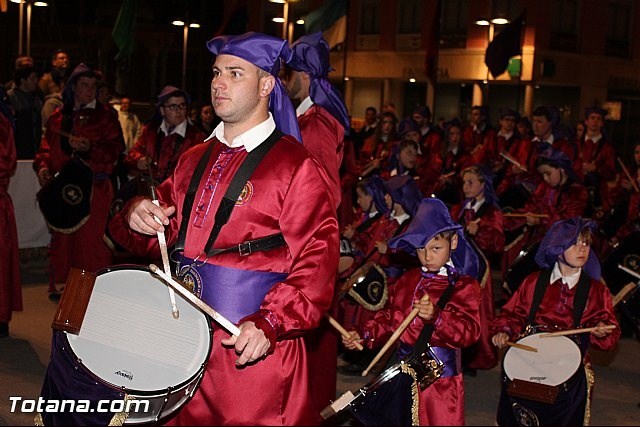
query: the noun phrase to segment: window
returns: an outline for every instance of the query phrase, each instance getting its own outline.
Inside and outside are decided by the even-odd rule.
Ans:
[[[578,12],[579,6],[577,0],[555,0],[552,2],[551,25],[551,34],[550,47],[553,49],[572,52],[577,51],[578,43],[577,33],[578,23]]]
[[[441,1],[441,47],[448,48],[464,48],[466,44],[467,33],[469,0],[451,0]]]
[[[625,58],[629,58],[630,50],[630,19],[632,12],[630,1],[610,1],[607,5],[607,28],[605,48],[605,55]]]
[[[420,33],[423,22],[423,6],[424,2],[420,0],[400,0],[398,6],[398,34],[411,34]]]
[[[361,3],[359,30],[359,34],[379,34],[380,0],[363,0]]]

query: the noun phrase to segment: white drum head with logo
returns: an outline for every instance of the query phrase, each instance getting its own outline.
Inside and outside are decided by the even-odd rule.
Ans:
[[[79,335],[65,334],[73,352],[85,367],[102,380],[119,388],[143,392],[150,392],[175,388],[196,376],[208,359],[211,341],[209,320],[205,315],[176,293],[176,298],[179,311],[179,319],[173,319],[167,284],[144,269],[116,269],[97,276]]]
[[[541,338],[544,333],[537,333],[525,337],[517,341],[517,343],[537,348],[539,352],[533,352],[513,347],[509,348],[504,357],[503,364],[504,371],[510,380],[518,379],[553,386],[559,385],[571,378],[580,366],[581,358],[580,350],[575,342],[564,336]]]

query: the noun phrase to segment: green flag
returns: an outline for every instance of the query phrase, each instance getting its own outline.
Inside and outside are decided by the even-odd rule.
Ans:
[[[121,7],[112,32],[112,37],[119,50],[115,58],[117,60],[131,55],[134,48],[136,18],[137,12],[138,0],[124,0]]]

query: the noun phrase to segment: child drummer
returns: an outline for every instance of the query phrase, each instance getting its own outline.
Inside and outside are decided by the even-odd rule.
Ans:
[[[493,344],[501,348],[523,335],[542,330],[564,330],[593,327],[592,332],[572,335],[580,349],[582,357],[581,366],[573,376],[559,387],[559,392],[554,404],[508,396],[507,389],[510,381],[504,374],[497,418],[498,425],[554,425],[559,426],[588,425],[591,390],[594,380],[587,349],[591,345],[601,350],[612,350],[620,338],[620,331],[613,308],[611,295],[608,289],[600,280],[600,265],[594,253],[590,251],[592,222],[576,217],[554,223],[544,237],[536,254],[535,261],[544,271],[532,272],[523,282],[508,302],[503,306],[500,314],[489,324]],[[605,329],[606,325],[613,325],[613,329]]]
[[[387,307],[377,312],[374,318],[368,321],[360,331],[351,331],[351,339],[342,339],[346,348],[355,349],[354,342],[362,337],[364,346],[371,348],[382,346],[415,307],[420,312],[400,336],[397,357],[402,358],[411,352],[424,326],[432,324],[434,329],[429,342],[437,356],[445,365],[444,374],[429,387],[419,392],[419,425],[464,425],[464,393],[461,363],[461,349],[476,342],[480,334],[479,306],[480,302],[480,286],[475,278],[478,268],[478,258],[463,237],[462,227],[451,219],[446,205],[437,198],[422,199],[415,217],[405,232],[389,241],[389,248],[403,250],[417,256],[423,267],[411,269],[402,275],[392,289]],[[452,289],[451,295],[443,309],[436,305],[450,285]]]

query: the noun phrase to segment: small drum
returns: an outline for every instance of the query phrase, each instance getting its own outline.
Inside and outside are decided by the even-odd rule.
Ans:
[[[179,319],[173,319],[167,285],[145,268],[132,268],[120,267],[98,272],[78,336],[56,330],[66,354],[54,351],[48,372],[59,372],[66,369],[62,359],[72,360],[75,370],[64,374],[69,377],[79,376],[94,381],[97,387],[107,387],[125,393],[128,397],[149,402],[147,412],[142,404],[136,408],[141,412],[130,412],[125,424],[153,423],[165,418],[175,412],[193,395],[201,380],[211,349],[211,329],[209,319],[176,292],[176,298],[179,311]],[[54,383],[62,379],[48,378]],[[56,387],[66,394],[64,387]]]
[[[386,274],[382,268],[377,264],[370,262],[356,270],[347,280],[343,286],[344,291],[359,304],[368,310],[373,311],[377,311],[383,308],[388,298],[388,290]]]
[[[347,270],[353,265],[355,258],[354,250],[351,243],[348,239],[344,237],[340,239],[340,254],[338,270],[338,274],[340,274]]]
[[[542,333],[536,333],[522,338],[516,343],[530,346],[536,348],[539,352],[533,352],[513,347],[509,348],[505,353],[503,361],[503,368],[506,376],[512,381],[516,379],[551,386],[557,386],[569,380],[576,372],[581,364],[581,353],[577,344],[572,340],[563,336],[541,338]]]
[[[399,426],[420,424],[416,413],[413,409],[418,405],[418,393],[414,393],[416,388],[424,389],[441,377],[444,371],[444,364],[428,345],[426,351],[419,355],[411,355],[388,368],[356,392],[348,391],[321,412],[321,416],[326,419],[348,407],[354,416],[364,425],[392,425]]]
[[[82,160],[73,156],[48,183],[39,190],[36,196],[40,209],[49,228],[60,233],[69,234],[74,232],[88,221],[90,214],[90,208],[93,186],[93,170]]]

